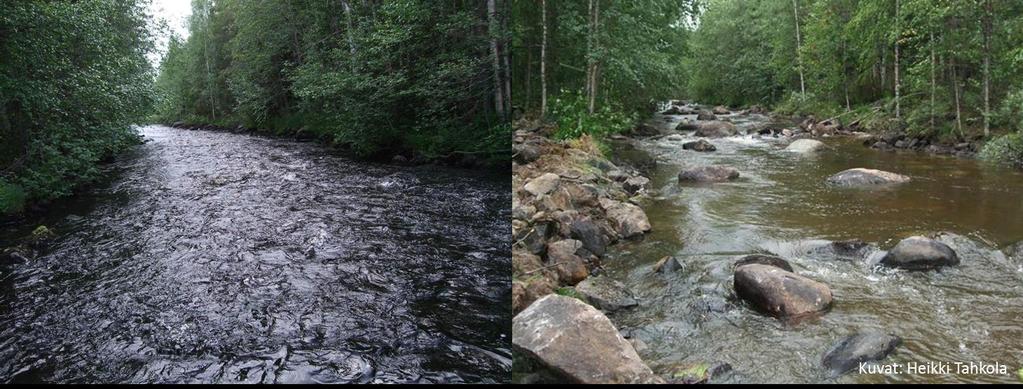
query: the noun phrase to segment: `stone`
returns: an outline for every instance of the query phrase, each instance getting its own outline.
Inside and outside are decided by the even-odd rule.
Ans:
[[[672,273],[681,270],[685,268],[684,264],[677,258],[672,256],[665,256],[656,262],[652,270],[657,273]]]
[[[692,168],[684,169],[678,175],[679,182],[722,182],[737,179],[740,174],[736,169],[730,167],[716,166],[704,166]]]
[[[628,203],[620,202],[608,199],[601,199],[600,203],[602,208],[605,210],[607,217],[615,231],[623,238],[627,239],[640,236],[651,230],[651,226],[645,212],[638,206]]]
[[[754,263],[736,267],[734,277],[734,288],[737,296],[748,302],[757,310],[779,318],[799,317],[825,311],[831,307],[833,297],[830,288],[825,284],[774,266]]]
[[[696,127],[694,135],[700,137],[716,138],[737,135],[738,131],[735,125],[729,122],[715,120],[710,121],[700,121],[695,124]]]
[[[627,289],[623,283],[605,276],[600,276],[596,277],[589,277],[576,285],[575,290],[587,300],[590,304],[599,309],[606,312],[614,312],[623,309],[637,306],[638,302],[631,291]]]
[[[788,145],[785,150],[790,152],[803,153],[808,153],[817,151],[826,145],[822,142],[811,139],[797,139]]]
[[[512,342],[516,351],[564,377],[569,382],[587,384],[616,384],[663,383],[663,379],[655,375],[641,359],[631,344],[625,340],[608,318],[597,309],[574,298],[555,295],[548,295],[538,300],[514,317],[512,325]]]
[[[549,193],[558,187],[560,183],[560,177],[556,174],[550,173],[546,173],[531,180],[524,185],[523,189],[527,192],[535,196],[540,196]]]
[[[945,244],[932,239],[920,236],[914,236],[902,240],[880,260],[880,265],[907,270],[929,270],[945,266],[958,265],[960,261],[955,251]]]
[[[712,144],[704,139],[698,139],[700,140],[684,143],[683,145],[683,149],[695,151],[700,152],[711,152],[716,151],[716,147]]]
[[[636,176],[628,179],[623,183],[623,187],[630,195],[634,195],[644,188],[650,181],[648,178],[640,176]]]
[[[752,255],[747,255],[739,259],[733,266],[733,268],[737,268],[741,266],[752,264],[757,264],[773,266],[790,272],[794,272],[792,266],[785,260],[779,257],[775,256],[759,254],[750,254]]]
[[[835,377],[856,369],[863,363],[882,360],[895,350],[903,341],[900,337],[874,330],[868,330],[850,335],[840,340],[831,347],[822,357],[822,364],[831,376]]]
[[[570,224],[570,234],[571,238],[582,242],[582,247],[597,256],[603,256],[605,252],[606,248],[609,243],[609,239],[605,236],[599,227],[590,218],[586,217],[574,220]]]
[[[911,181],[910,177],[890,172],[872,169],[858,168],[853,168],[838,173],[829,177],[826,181],[830,184],[838,186],[868,186],[885,185],[905,183]]]
[[[718,120],[717,116],[713,113],[709,111],[703,110],[701,110],[698,114],[696,119],[699,120]]]
[[[712,111],[714,114],[719,115],[725,115],[730,113],[730,111],[726,107],[719,105],[720,106],[715,106]]]
[[[554,267],[562,284],[569,285],[575,285],[589,276],[589,272],[584,259],[577,255],[577,251],[583,247],[581,241],[570,239],[564,239],[548,244],[547,255],[549,265],[556,265]]]
[[[541,151],[539,147],[535,145],[527,143],[513,145],[514,160],[521,164],[527,164],[532,162],[539,158],[541,154]]]

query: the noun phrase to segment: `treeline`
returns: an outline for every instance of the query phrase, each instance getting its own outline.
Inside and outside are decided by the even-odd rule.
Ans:
[[[689,88],[695,98],[736,105],[769,104],[796,113],[857,116],[872,119],[877,130],[897,129],[942,136],[969,137],[974,134],[989,135],[993,129],[1018,129],[1023,105],[1023,2],[1000,0],[711,0],[705,5],[691,43],[694,52],[687,63],[692,70]]]
[[[159,120],[242,126],[281,133],[299,131],[348,148],[363,156],[409,153],[432,159],[471,155],[498,160],[509,158],[511,86],[507,1],[356,0],[260,1],[230,0],[194,0],[187,39],[172,38],[157,81]]]
[[[92,0],[88,1],[0,1],[0,214],[18,211],[26,201],[46,200],[70,194],[77,185],[93,179],[99,174],[97,163],[139,140],[130,125],[141,121],[148,113],[154,74],[146,56],[152,49],[145,4],[140,0]]]
[[[944,138],[969,138],[994,135],[1019,129],[1023,120],[1023,2],[1003,0],[661,0],[634,2],[602,0],[517,0],[514,23],[516,105],[559,122],[560,134],[566,137],[621,130],[633,124],[657,102],[673,98],[686,98],[710,104],[765,105],[785,113],[839,118],[843,122],[857,121],[874,131],[906,131]]]
[[[519,0],[514,2],[513,57],[515,106],[528,112],[541,112],[547,117],[560,122],[559,137],[574,137],[586,132],[598,132],[626,126],[653,109],[656,100],[675,96],[685,89],[687,73],[682,63],[691,54],[687,45],[694,7],[693,2],[674,0],[623,1],[597,0]]]

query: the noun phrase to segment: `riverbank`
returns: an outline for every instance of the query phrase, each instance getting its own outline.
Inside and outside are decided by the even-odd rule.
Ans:
[[[624,382],[662,381],[673,382],[907,382],[921,377],[876,377],[846,373],[849,358],[868,358],[893,363],[951,359],[961,343],[988,361],[1011,363],[992,343],[1016,341],[1008,334],[993,334],[993,340],[969,337],[970,323],[996,326],[1001,313],[967,312],[965,307],[978,304],[1003,305],[988,300],[992,292],[1016,301],[1022,253],[1023,224],[997,215],[1020,212],[1010,193],[1023,189],[1023,174],[1017,170],[923,152],[883,152],[863,145],[872,135],[822,121],[808,123],[761,111],[695,106],[693,112],[656,114],[629,133],[609,137],[602,157],[620,166],[651,165],[639,173],[646,179],[645,194],[638,202],[652,228],[639,239],[621,239],[606,249],[598,271],[572,287],[558,284],[515,316],[516,382],[553,381]],[[513,184],[520,202],[529,203],[530,195],[521,192],[541,171],[559,173],[550,163],[566,161],[548,154],[586,155],[576,145],[597,142],[552,142],[556,147],[526,147],[543,128],[516,135],[516,155],[541,155],[535,161],[519,160],[513,170],[523,178]],[[935,247],[935,254],[923,269],[900,262],[904,247]],[[926,377],[928,382],[1011,382],[1015,377]],[[516,269],[519,293],[525,297],[538,282]],[[530,227],[529,218],[519,217],[513,232]],[[876,351],[868,355],[853,350],[862,345]],[[520,250],[512,263],[528,263]],[[537,254],[540,266],[550,266],[549,259]],[[617,361],[590,355],[622,355]],[[596,381],[597,372],[616,372]],[[777,288],[781,281],[792,283],[788,288]],[[935,304],[951,310],[934,312]],[[932,296],[923,304],[920,295]]]

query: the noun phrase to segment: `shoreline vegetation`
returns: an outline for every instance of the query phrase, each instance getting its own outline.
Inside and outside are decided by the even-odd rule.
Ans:
[[[406,164],[436,163],[456,166],[495,169],[509,158],[511,103],[509,28],[510,2],[497,0],[470,3],[406,0],[382,3],[353,1],[300,3],[284,1],[251,2],[236,0],[193,0],[187,39],[171,34],[167,50],[157,67],[149,62],[158,35],[166,32],[148,11],[149,0],[82,2],[10,2],[0,6],[0,32],[7,38],[0,42],[0,87],[0,217],[5,218],[74,193],[100,176],[100,165],[141,141],[131,126],[143,123],[184,123],[311,139],[349,152],[357,158]]]

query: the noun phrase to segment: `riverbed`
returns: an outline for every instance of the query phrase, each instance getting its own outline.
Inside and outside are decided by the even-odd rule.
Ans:
[[[43,223],[58,235],[32,261],[0,268],[0,382],[236,383],[507,382],[511,371],[510,308],[510,190],[507,175],[432,166],[401,167],[355,161],[317,144],[251,135],[149,126],[140,128],[146,142],[105,167],[105,179],[82,194],[53,206],[27,224],[3,226],[0,242],[11,242]]]
[[[1023,260],[1000,251],[1023,238],[1023,173],[1012,168],[989,165],[976,160],[909,152],[883,152],[864,147],[856,137],[818,138],[828,147],[811,155],[784,151],[791,137],[747,135],[710,139],[718,151],[703,153],[682,149],[682,143],[697,139],[687,134],[627,140],[657,161],[657,167],[649,173],[654,196],[643,205],[654,230],[642,240],[616,244],[604,262],[610,276],[623,281],[641,300],[639,307],[610,316],[623,333],[648,345],[639,355],[658,373],[688,362],[727,362],[734,370],[711,382],[783,383],[1018,382],[1016,372],[1023,362]],[[813,319],[787,323],[756,313],[732,296],[732,263],[744,254],[774,253],[790,261],[797,272],[831,286],[835,303],[830,312]],[[903,345],[883,363],[969,362],[1007,365],[1008,375],[910,374],[851,374],[829,379],[820,364],[822,354],[840,338],[862,329],[877,329],[903,337]],[[958,266],[930,272],[910,272],[875,269],[869,260],[907,236],[944,233],[938,239],[954,247],[963,262]],[[840,188],[824,184],[827,176],[852,167],[879,169],[911,176],[911,183],[872,189]],[[742,175],[737,181],[705,185],[679,184],[676,176],[683,167],[713,165],[734,166]],[[850,260],[818,249],[829,241],[860,239],[874,246],[874,252]],[[744,129],[795,125],[755,115],[724,115]],[[685,268],[673,274],[655,274],[651,268],[664,255],[681,258]],[[689,116],[655,116],[651,122],[668,130]]]

